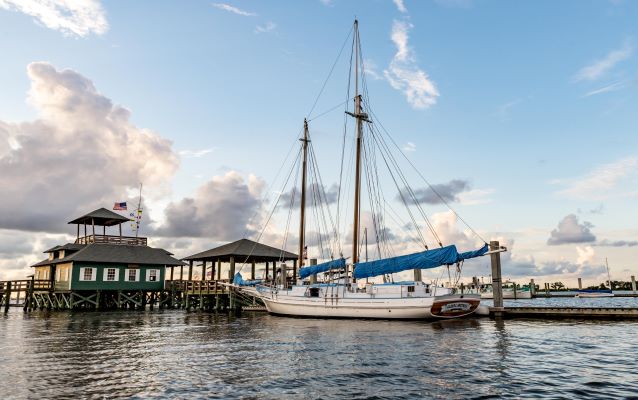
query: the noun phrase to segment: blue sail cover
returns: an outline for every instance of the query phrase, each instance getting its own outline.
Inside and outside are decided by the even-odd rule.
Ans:
[[[356,263],[354,273],[354,277],[357,279],[365,278],[394,273],[412,269],[428,269],[437,267],[443,265],[456,263],[465,259],[472,258],[484,255],[488,250],[487,244],[480,249],[459,254],[455,245],[451,245],[437,249],[427,250],[423,252],[368,262]]]
[[[253,286],[261,282],[261,280],[244,280],[239,272],[238,272],[234,275],[233,284],[240,286]]]
[[[489,249],[487,242],[483,247],[477,250],[460,253],[458,257],[458,261],[464,260],[466,259],[473,258],[485,255]]]
[[[300,278],[303,279],[312,275],[319,273],[328,271],[332,269],[345,269],[346,265],[346,260],[343,258],[338,258],[340,259],[330,261],[315,265],[311,266],[304,267],[299,270]]]

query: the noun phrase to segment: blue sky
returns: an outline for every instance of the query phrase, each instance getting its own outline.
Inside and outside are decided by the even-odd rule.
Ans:
[[[458,178],[468,184],[453,206],[488,238],[498,238],[510,245],[511,276],[569,280],[580,274],[593,282],[600,281],[600,266],[608,256],[613,273],[623,280],[638,272],[635,261],[638,237],[636,202],[638,195],[638,53],[638,4],[628,1],[515,2],[464,0],[410,1],[269,1],[115,2],[79,1],[76,8],[37,8],[39,1],[0,0],[0,53],[3,59],[0,77],[0,123],[12,124],[5,141],[17,139],[21,123],[46,118],[41,111],[58,98],[38,97],[39,107],[27,99],[35,81],[48,79],[44,71],[27,73],[27,66],[40,60],[50,64],[58,74],[68,68],[91,82],[99,94],[130,111],[129,124],[142,132],[146,130],[172,142],[165,150],[176,157],[176,162],[158,165],[164,176],[145,177],[157,190],[148,199],[150,212],[159,227],[166,217],[166,211],[187,207],[184,199],[202,197],[232,171],[255,193],[261,186],[250,186],[250,175],[268,187],[299,130],[355,18],[359,19],[364,56],[369,67],[368,86],[375,112],[412,161],[431,182],[444,185]],[[337,182],[342,115],[339,110],[310,123],[326,183]],[[410,54],[405,69],[424,75],[437,94],[425,94],[426,106],[406,97],[405,90],[424,81],[406,81],[400,90],[391,85],[392,64],[398,53],[397,31]],[[315,111],[320,112],[344,101],[346,66],[342,57]],[[183,245],[186,252],[233,238],[202,228]],[[5,251],[5,265],[18,263],[22,272],[32,248],[23,255]],[[33,232],[17,223],[0,226],[5,235]],[[35,180],[39,169],[25,161],[23,181]],[[136,186],[138,176],[131,176],[130,184],[113,185],[124,196]],[[69,176],[82,165],[73,163],[74,154],[66,155]],[[117,193],[97,192],[93,198],[118,200]],[[61,226],[71,210],[59,206]],[[427,208],[433,215],[445,211],[439,204]],[[550,241],[554,229],[560,240]],[[0,154],[8,160],[10,149]],[[77,207],[94,205],[88,200]],[[115,157],[108,162],[124,164]],[[450,215],[438,214],[442,222]]]

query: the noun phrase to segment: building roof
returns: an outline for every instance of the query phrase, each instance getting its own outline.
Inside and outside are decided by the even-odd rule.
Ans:
[[[31,266],[34,267],[70,262],[95,262],[112,263],[135,264],[148,264],[174,266],[177,265],[185,265],[182,261],[176,259],[167,251],[162,249],[145,246],[104,244],[91,244],[83,246],[84,248],[61,259],[44,260]]]
[[[284,260],[294,260],[298,259],[298,255],[270,246],[266,245],[247,239],[240,239],[240,240],[211,249],[183,258],[183,260],[192,261],[215,261],[219,260],[223,262],[228,262],[233,256],[237,262],[264,262]]]
[[[90,225],[94,224],[100,226],[111,226],[120,224],[129,221],[129,218],[123,216],[112,211],[108,210],[104,208],[100,208],[67,223],[70,224],[86,224]]]
[[[84,244],[66,243],[68,244],[62,245],[58,245],[54,247],[43,252],[44,253],[48,253],[61,250],[71,250],[76,251],[80,250],[87,245]]]

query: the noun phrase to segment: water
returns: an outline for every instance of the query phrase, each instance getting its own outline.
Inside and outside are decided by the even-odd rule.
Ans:
[[[0,366],[1,398],[277,398],[495,398],[499,397],[618,398],[638,395],[637,322],[511,320],[498,322],[487,318],[438,322],[298,319],[271,316],[264,313],[246,313],[240,317],[173,310],[155,311],[23,313],[14,309],[0,319]]]

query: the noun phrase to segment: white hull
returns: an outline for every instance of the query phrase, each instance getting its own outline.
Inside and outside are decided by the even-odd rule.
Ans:
[[[503,298],[506,299],[531,299],[532,295],[530,291],[517,291],[515,296],[513,291],[503,291]],[[493,299],[493,292],[486,292],[481,294],[481,298],[486,299]]]
[[[603,298],[614,297],[614,293],[579,293],[574,297],[583,298]]]
[[[418,295],[414,293],[408,294],[407,287],[396,286],[399,296],[393,296],[393,293],[380,294],[366,293],[349,292],[345,290],[329,290],[322,292],[323,296],[311,297],[306,295],[308,289],[303,287],[296,287],[291,290],[273,290],[263,289],[258,291],[259,295],[269,312],[277,315],[328,318],[357,318],[380,319],[430,319],[455,318],[472,314],[478,307],[480,300],[477,296],[444,295],[440,296],[430,295]]]

